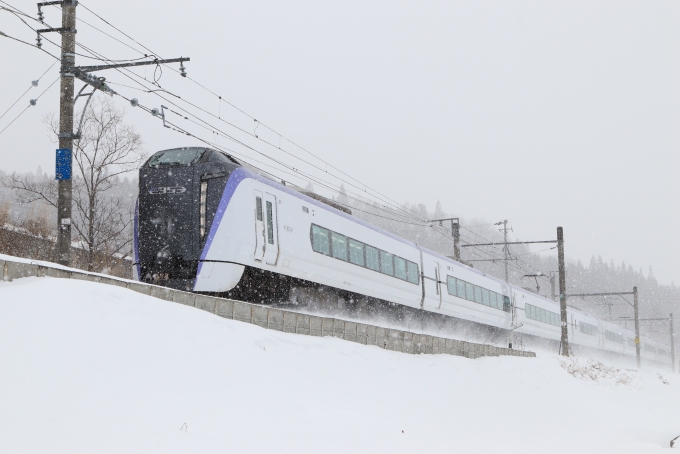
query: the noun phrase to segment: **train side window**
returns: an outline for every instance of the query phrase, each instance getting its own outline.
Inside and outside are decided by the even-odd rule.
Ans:
[[[465,283],[465,298],[470,301],[474,301],[474,288],[473,284],[466,282]]]
[[[394,265],[395,277],[400,278],[398,279],[406,280],[406,263],[405,259],[398,257],[394,256]]]
[[[477,286],[474,286],[474,301],[478,303],[483,304],[482,295],[482,288]]]
[[[490,297],[490,291],[486,289],[482,289],[482,304],[486,305],[487,306],[491,306]]]
[[[457,292],[457,296],[460,298],[466,299],[466,282],[459,279],[456,279]]]
[[[332,252],[334,257],[341,260],[346,261],[348,260],[347,245],[347,237],[343,235],[339,234],[335,232],[331,232],[332,244]]]
[[[387,275],[394,276],[393,255],[381,250],[380,252],[380,256],[381,272]]]
[[[376,271],[380,271],[379,253],[378,249],[368,245],[365,246],[366,258],[366,268]]]
[[[418,266],[417,264],[413,262],[407,261],[407,273],[408,281],[414,284],[418,284],[419,282],[419,277]]]
[[[492,291],[491,293],[490,291],[492,306],[497,309],[502,309],[502,301],[499,294],[495,292]]]
[[[330,255],[330,235],[328,230],[324,228],[320,227],[316,225],[312,225],[312,245],[314,251],[326,255]]]
[[[455,277],[447,276],[447,290],[450,295],[457,296],[456,281]]]
[[[503,296],[503,310],[506,312],[510,312],[511,308],[510,299],[508,296]]]
[[[267,200],[266,204],[267,216],[267,235],[269,244],[274,244],[273,218],[273,207],[271,202]]]
[[[262,199],[261,197],[256,197],[256,217],[257,221],[263,221]]]
[[[364,267],[365,266],[364,259],[364,244],[356,240],[350,239],[349,242],[349,252],[350,250],[349,258],[351,263]]]

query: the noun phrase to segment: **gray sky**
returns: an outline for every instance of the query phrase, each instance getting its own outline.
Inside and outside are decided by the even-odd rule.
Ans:
[[[521,239],[551,239],[558,224],[565,228],[567,257],[587,261],[593,254],[647,269],[651,265],[660,283],[680,278],[679,202],[680,4],[673,1],[521,1],[461,1],[438,2],[368,1],[318,2],[308,1],[174,2],[166,0],[95,2],[82,3],[165,58],[189,56],[188,75],[237,106],[340,169],[399,202],[425,202],[430,210],[439,198],[445,211],[492,222],[508,218]],[[53,170],[55,145],[49,141],[40,117],[58,106],[57,84],[0,137],[1,169],[6,170]],[[4,65],[0,95],[0,115],[54,61],[34,49],[0,37],[0,55]],[[166,68],[159,84],[250,132],[258,124]],[[130,121],[136,123],[149,151],[201,142],[163,128],[155,118],[128,105]],[[77,40],[115,60],[141,56],[80,22]],[[0,11],[0,31],[34,42],[34,34],[10,14]],[[0,123],[0,129],[57,77],[56,65]],[[165,102],[151,94],[116,85],[115,90],[152,108]],[[305,165],[241,133],[232,132],[261,151],[280,157],[300,169]],[[125,39],[79,6],[78,17],[121,39]],[[257,135],[304,157],[287,142],[260,126]],[[212,141],[215,135],[175,116],[176,123]],[[7,0],[10,4],[34,15],[36,8],[34,1]],[[125,75],[111,71],[105,73],[109,81],[135,86]],[[60,12],[47,8],[46,22],[57,26]],[[152,79],[153,68],[135,72]],[[78,58],[78,64],[97,64],[92,60]],[[224,132],[235,131],[216,120]]]

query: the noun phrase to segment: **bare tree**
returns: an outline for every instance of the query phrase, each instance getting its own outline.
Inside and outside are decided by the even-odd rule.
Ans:
[[[145,158],[141,137],[132,126],[124,123],[125,111],[107,99],[94,99],[86,109],[82,123],[81,138],[75,142],[73,153],[73,215],[72,224],[78,244],[88,252],[87,270],[98,271],[105,267],[108,258],[126,256],[130,253],[132,238],[131,228],[133,207],[133,198],[115,192],[122,175],[138,168]],[[57,208],[57,181],[32,178],[14,173],[3,179],[4,186],[14,189],[20,202],[24,203],[43,201]],[[44,119],[56,143],[58,134],[58,122],[53,114]]]

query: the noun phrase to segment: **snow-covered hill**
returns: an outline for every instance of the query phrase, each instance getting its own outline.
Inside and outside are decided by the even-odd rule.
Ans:
[[[129,453],[271,453],[276,452],[357,453],[652,453],[667,447],[670,439],[680,434],[680,376],[666,372],[613,370],[588,367],[585,361],[565,364],[552,354],[538,352],[538,358],[494,357],[474,360],[444,355],[408,355],[339,340],[282,333],[217,317],[193,308],[162,301],[118,287],[76,280],[44,278],[28,278],[0,284],[0,452]]]

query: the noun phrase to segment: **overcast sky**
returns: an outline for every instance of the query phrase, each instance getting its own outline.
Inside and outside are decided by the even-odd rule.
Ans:
[[[164,58],[189,56],[188,75],[238,107],[345,172],[399,202],[425,203],[431,210],[439,199],[447,212],[494,222],[508,218],[521,239],[551,239],[558,224],[565,228],[567,258],[588,260],[592,254],[647,270],[651,264],[660,283],[680,282],[679,202],[680,4],[675,1],[449,1],[445,2],[401,1],[209,1],[177,2],[162,0],[99,2],[90,0],[78,7],[79,17],[120,39],[126,40],[83,8],[87,6]],[[44,169],[53,172],[55,145],[50,142],[40,118],[58,107],[58,83],[0,137],[0,168],[7,171]],[[54,60],[39,51],[0,37],[0,55],[3,67],[0,88],[0,115]],[[208,93],[165,68],[159,84],[204,109],[286,148],[290,143],[273,134]],[[116,97],[116,102],[127,108],[149,151],[201,142],[163,127],[156,119]],[[137,58],[141,55],[79,22],[77,40],[113,59]],[[56,65],[0,123],[0,130],[59,75]],[[34,34],[10,14],[0,11],[0,31],[34,42]],[[164,102],[153,95],[119,85],[111,85],[125,97],[137,97],[144,106],[159,107]],[[138,86],[119,72],[100,73],[113,82]],[[35,15],[35,1],[6,0],[20,9]],[[211,140],[216,136],[187,121],[182,126]],[[58,27],[60,11],[48,7],[45,20]],[[278,153],[257,140],[247,142],[268,155]],[[135,72],[152,80],[153,67]],[[79,56],[77,64],[97,64]],[[56,51],[48,42],[43,48]]]

